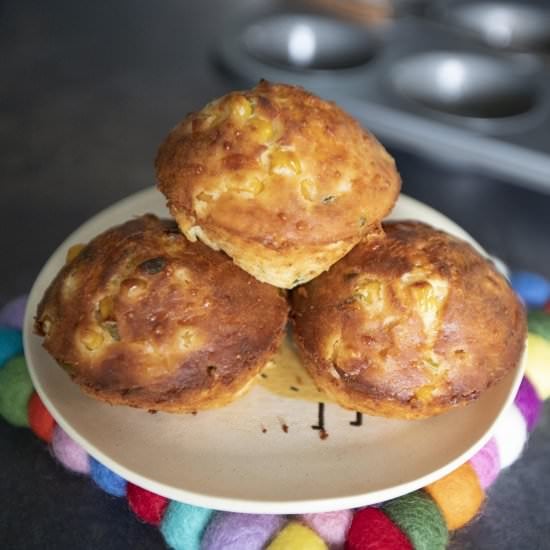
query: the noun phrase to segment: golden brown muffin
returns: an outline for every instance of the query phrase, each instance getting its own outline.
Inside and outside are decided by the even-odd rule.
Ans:
[[[159,149],[156,165],[159,188],[167,197],[170,210],[185,235],[194,242],[198,238],[213,248],[225,251],[239,266],[260,280],[285,289],[312,279],[343,256],[391,210],[400,190],[400,179],[393,160],[376,139],[333,103],[325,101],[298,87],[262,82],[250,91],[231,93],[209,104],[199,112],[188,115],[168,136]]]
[[[357,246],[328,272],[292,292],[292,312],[295,340],[306,365],[317,384],[344,407],[370,414],[404,418],[420,418],[435,415],[474,399],[518,365],[522,355],[526,333],[526,320],[523,308],[506,281],[490,263],[465,242],[419,222],[384,223],[385,236],[368,238]]]
[[[146,215],[108,230],[94,239],[62,269],[50,286],[38,308],[35,330],[44,337],[44,347],[67,371],[86,393],[110,403],[171,412],[185,412],[224,405],[239,395],[259,372],[280,342],[287,316],[287,302],[278,289],[259,282],[241,270],[223,253],[214,251],[200,243],[190,243],[179,231],[175,222]]]

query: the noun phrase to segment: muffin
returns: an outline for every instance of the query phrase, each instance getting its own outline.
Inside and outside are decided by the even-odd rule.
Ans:
[[[400,178],[393,160],[376,139],[333,103],[321,99],[298,87],[262,82],[250,91],[231,93],[210,103],[200,111],[189,115],[173,129],[159,149],[156,161],[158,185],[167,198],[168,207],[185,235],[192,241],[199,239],[212,248],[224,250],[236,264],[259,280],[283,288],[290,288],[314,278],[342,257],[391,211],[400,190]]]
[[[275,351],[282,336],[287,317],[287,301],[278,289],[262,283],[241,270],[223,253],[214,251],[200,243],[190,243],[179,231],[175,222],[146,215],[108,230],[94,239],[69,261],[50,285],[38,307],[35,329],[44,339],[44,347],[88,395],[110,403],[162,411],[187,412],[225,405],[243,392]]]
[[[523,308],[506,281],[489,262],[464,241],[419,222],[390,222],[383,224],[384,235],[365,239],[325,274],[292,292],[291,305],[295,341],[307,368],[317,384],[344,407],[370,414],[400,418],[422,418],[438,414],[473,400],[517,366],[522,356],[526,334],[526,320]]]

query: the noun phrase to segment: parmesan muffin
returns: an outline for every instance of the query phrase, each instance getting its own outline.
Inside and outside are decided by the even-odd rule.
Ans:
[[[291,301],[295,341],[307,368],[317,384],[344,407],[370,414],[403,418],[421,418],[438,414],[473,400],[520,363],[525,343],[526,323],[524,309],[505,279],[498,273],[492,264],[465,242],[420,222],[393,222],[383,224],[385,235],[366,239],[326,273],[313,281],[293,291]]]
[[[39,305],[36,318],[36,331],[44,337],[44,347],[87,394],[110,403],[171,412],[188,412],[225,405],[243,392],[275,351],[282,336],[287,317],[287,301],[278,289],[259,282],[241,270],[223,253],[214,251],[200,243],[191,243],[180,233],[175,222],[146,215],[105,231],[80,250],[72,250],[69,261],[53,281]]]
[[[390,212],[400,191],[400,179],[393,160],[375,138],[332,102],[325,101],[298,87],[262,82],[250,91],[231,93],[210,103],[200,111],[189,115],[173,129],[159,149],[156,164],[158,186],[168,199],[168,206],[184,234],[192,241],[199,239],[212,248],[224,250],[240,267],[260,280],[282,288],[290,288],[314,278],[342,257]]]

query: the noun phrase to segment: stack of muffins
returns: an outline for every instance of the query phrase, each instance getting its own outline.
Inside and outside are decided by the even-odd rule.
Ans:
[[[305,365],[316,384],[343,407],[371,414],[403,418],[424,418],[471,401],[517,366],[523,353],[526,325],[523,308],[503,277],[467,243],[417,221],[384,222],[400,192],[400,179],[394,162],[377,140],[341,109],[299,88],[263,82],[250,91],[230,93],[187,117],[165,138],[156,160],[158,183],[175,221],[145,215],[108,230],[71,254],[67,263],[52,282],[38,308],[35,330],[44,337],[44,347],[87,394],[110,403],[173,412],[190,412],[224,405],[244,393],[278,348],[290,313],[293,340]]]

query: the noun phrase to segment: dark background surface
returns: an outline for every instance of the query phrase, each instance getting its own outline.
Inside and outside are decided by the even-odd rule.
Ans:
[[[40,268],[59,243],[91,215],[133,192],[154,184],[153,159],[162,137],[183,115],[235,86],[213,66],[212,55],[216,37],[229,21],[261,3],[250,0],[240,2],[172,0],[160,2],[120,0],[116,2],[24,1],[0,1],[0,144],[1,152],[0,303],[28,291]],[[87,479],[68,473],[52,459],[46,446],[25,429],[15,429],[0,421],[0,548],[114,548],[163,548],[162,538],[156,529],[139,523],[121,499],[115,499],[100,491]],[[404,192],[441,210],[471,233],[488,250],[515,268],[520,267],[550,275],[550,197],[463,171],[452,170],[391,149],[397,160],[404,182]],[[550,409],[547,405],[542,422],[530,440],[523,458],[505,472],[491,489],[483,514],[470,526],[453,536],[452,548],[547,549],[550,538]]]

